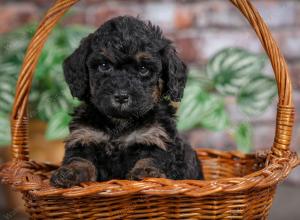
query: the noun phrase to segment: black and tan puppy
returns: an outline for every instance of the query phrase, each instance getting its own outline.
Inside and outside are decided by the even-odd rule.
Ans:
[[[78,98],[84,103],[75,109],[70,127],[70,135],[66,142],[64,159],[61,167],[52,174],[51,185],[58,187],[69,187],[87,181],[101,181],[115,179],[129,179],[138,180],[148,177],[160,177],[174,179],[202,179],[200,164],[195,153],[190,146],[179,137],[176,127],[175,108],[170,104],[181,100],[186,81],[186,66],[179,58],[170,40],[166,39],[158,27],[133,17],[124,16],[115,18],[102,25],[95,33],[91,34],[81,42],[80,47],[69,57],[64,61],[64,74],[73,96]]]

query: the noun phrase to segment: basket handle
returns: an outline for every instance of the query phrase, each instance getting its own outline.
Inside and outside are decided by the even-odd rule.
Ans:
[[[53,7],[49,10],[39,26],[27,50],[17,83],[16,92],[11,121],[12,133],[12,146],[13,160],[23,160],[25,161],[29,159],[28,142],[28,117],[27,112],[28,100],[33,74],[43,47],[50,33],[56,24],[69,8],[80,0],[57,0]],[[255,31],[271,61],[277,83],[279,99],[277,114],[275,138],[270,155],[272,157],[279,158],[288,156],[290,153],[289,145],[291,140],[292,130],[294,122],[294,108],[292,98],[292,87],[287,65],[285,60],[272,36],[270,31],[260,15],[250,2],[249,0],[230,0],[243,14],[247,19]]]

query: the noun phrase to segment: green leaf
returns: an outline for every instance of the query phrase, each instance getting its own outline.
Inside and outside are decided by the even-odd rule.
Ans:
[[[10,123],[10,121],[8,116],[4,114],[0,114],[0,147],[2,146],[6,146],[10,144],[11,140]]]
[[[73,106],[73,104],[68,100],[71,98],[65,97],[66,93],[60,92],[60,94],[58,94],[54,91],[46,91],[41,94],[39,99],[37,108],[39,117],[43,120],[49,121],[52,117],[54,115],[58,112],[64,111],[69,112]]]
[[[202,115],[202,119],[200,123],[201,123],[202,127],[206,128],[213,131],[221,131],[228,127],[229,123],[229,118],[228,114],[225,109],[224,103],[219,102],[218,105],[215,106],[210,113],[206,115]]]
[[[2,114],[7,115],[11,112],[14,99],[15,91],[16,80],[17,80],[15,76],[11,74],[7,73],[4,72],[2,75],[0,72],[0,100],[1,106],[0,110]]]
[[[215,87],[221,94],[226,95],[236,95],[243,86],[247,85],[252,78],[260,73],[265,66],[266,62],[265,56],[259,55],[254,54],[242,49],[236,48],[229,48],[221,51],[214,56],[208,64],[206,69],[206,73],[210,79],[214,81]]]
[[[63,111],[57,113],[50,119],[46,133],[46,138],[49,140],[63,139],[64,138],[69,134],[69,131],[68,126],[71,119],[71,118],[68,113],[67,113]]]
[[[250,124],[248,123],[241,123],[236,127],[234,136],[237,146],[238,150],[244,152],[244,153],[248,153],[251,151],[252,145],[252,129]]]
[[[202,111],[202,107],[198,108],[200,102],[201,104],[205,98],[206,99],[207,99],[206,94],[202,91],[200,87],[196,85],[191,84],[187,86],[185,90],[183,99],[182,99],[180,107],[177,114],[178,114],[178,121],[177,125],[178,129],[183,130],[187,130],[192,128],[196,126],[199,122],[199,116]]]
[[[194,68],[190,68],[188,75],[187,83],[197,83],[199,87],[201,87],[203,90],[208,91],[213,90],[214,86],[214,82],[207,76],[205,72],[204,72],[199,69]]]
[[[222,98],[216,95],[207,93],[199,87],[197,83],[193,82],[188,82],[180,107],[178,111],[178,121],[177,126],[179,130],[189,130],[193,128],[199,127],[203,127],[212,130],[221,130],[225,128],[228,124],[228,115],[226,111],[225,112],[224,102]]]
[[[274,79],[266,76],[260,75],[261,76],[254,77],[248,84],[243,87],[238,95],[237,99],[237,103],[240,108],[243,112],[249,116],[254,116],[259,114],[265,111],[270,105],[273,101],[277,93],[277,89],[276,84]]]

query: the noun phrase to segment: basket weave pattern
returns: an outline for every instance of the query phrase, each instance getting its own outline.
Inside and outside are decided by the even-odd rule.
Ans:
[[[49,185],[50,173],[58,167],[54,165],[41,163],[29,160],[28,141],[28,123],[27,108],[30,89],[35,67],[43,47],[51,31],[67,10],[80,0],[57,0],[40,24],[28,48],[18,80],[16,94],[12,116],[12,147],[13,160],[0,168],[0,178],[4,182],[12,185],[14,189],[22,192],[26,208],[32,219],[60,219],[64,220],[75,219],[184,219],[267,219],[277,184],[286,178],[293,168],[299,164],[298,157],[289,148],[294,120],[294,109],[292,99],[292,89],[287,65],[281,53],[268,28],[259,14],[249,0],[230,0],[242,13],[247,19],[255,31],[271,61],[278,87],[278,93],[279,99],[274,142],[270,151],[263,154],[246,155],[236,152],[227,152],[205,149],[197,150],[198,156],[202,161],[206,181],[188,180],[148,179],[141,181],[115,180],[99,183],[94,182],[86,183],[67,189],[56,189]]]

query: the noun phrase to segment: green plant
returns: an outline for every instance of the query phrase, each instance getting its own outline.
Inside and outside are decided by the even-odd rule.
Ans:
[[[31,118],[39,119],[48,122],[48,128],[46,132],[46,137],[51,140],[65,137],[68,132],[68,124],[70,119],[69,114],[72,110],[73,106],[77,104],[77,100],[73,99],[64,80],[62,72],[62,61],[68,55],[77,47],[81,39],[86,36],[93,30],[79,26],[73,26],[66,28],[58,25],[54,30],[46,44],[40,57],[35,74],[30,95],[29,110]],[[36,25],[32,24],[0,37],[0,101],[1,105],[0,112],[0,146],[9,144],[10,140],[9,117],[15,93],[15,86],[19,70],[22,64],[24,54],[28,44],[33,35]]]
[[[178,129],[183,130],[187,130],[195,128],[202,128],[209,129],[213,131],[226,131],[231,134],[235,140],[239,150],[246,152],[251,150],[252,143],[251,141],[252,131],[250,123],[246,120],[237,124],[232,121],[227,110],[225,101],[227,97],[234,97],[236,103],[239,108],[244,114],[246,119],[264,112],[273,100],[277,93],[276,86],[274,79],[263,74],[263,70],[266,64],[266,57],[263,55],[257,55],[240,48],[229,48],[221,51],[214,56],[209,62],[203,71],[196,69],[192,69],[189,75],[186,89],[178,113]]]

